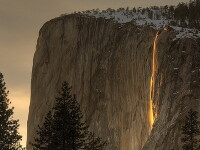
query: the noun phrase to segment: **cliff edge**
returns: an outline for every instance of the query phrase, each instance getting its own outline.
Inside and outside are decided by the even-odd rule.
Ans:
[[[106,140],[110,143],[108,149],[113,150],[162,150],[177,149],[180,144],[180,126],[184,116],[191,106],[199,110],[200,70],[200,40],[187,38],[179,39],[175,39],[176,33],[172,30],[168,29],[158,32],[151,27],[145,26],[139,26],[132,23],[118,23],[110,19],[98,18],[86,16],[78,14],[73,14],[51,20],[44,25],[40,31],[33,63],[31,87],[31,101],[29,110],[28,125],[27,148],[29,150],[33,149],[29,143],[33,140],[38,123],[41,124],[45,115],[54,103],[54,98],[63,81],[66,80],[72,87],[72,92],[76,94],[87,122],[90,126],[90,130],[94,132],[99,136]]]

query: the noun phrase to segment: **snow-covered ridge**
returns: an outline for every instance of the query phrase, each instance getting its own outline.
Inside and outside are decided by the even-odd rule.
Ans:
[[[109,9],[105,11],[102,11],[96,10],[81,12],[82,15],[89,16],[99,18],[111,19],[116,22],[120,23],[124,23],[131,22],[137,25],[142,26],[150,26],[155,29],[158,30],[162,29],[169,26],[173,28],[177,33],[176,38],[174,39],[185,38],[196,38],[200,37],[200,32],[198,29],[194,29],[179,27],[179,22],[173,18],[173,15],[170,16],[170,13],[168,9],[149,9],[133,10],[119,9],[117,10]],[[176,25],[173,24],[176,23]]]
[[[174,40],[184,38],[199,38],[200,36],[200,31],[196,29],[183,28],[181,27],[171,26],[177,33],[175,38],[174,39]]]
[[[157,29],[159,29],[164,27],[172,20],[168,20],[160,15],[158,15],[162,12],[158,10],[154,10],[151,12],[153,12],[151,16],[152,16],[151,18],[149,14],[146,10],[143,14],[141,11],[137,12],[135,12],[131,10],[126,10],[110,11],[106,10],[108,11],[96,12],[98,11],[94,12],[83,12],[84,15],[93,16],[97,18],[101,18],[100,17],[107,19],[112,19],[117,22],[120,23],[134,22],[135,23],[138,25],[149,25]]]

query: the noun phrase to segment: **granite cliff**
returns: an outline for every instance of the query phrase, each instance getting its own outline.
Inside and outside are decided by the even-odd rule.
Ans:
[[[45,115],[54,103],[54,98],[63,81],[66,80],[73,87],[72,91],[76,94],[87,122],[90,126],[91,130],[104,139],[108,140],[110,144],[108,149],[113,150],[164,150],[177,149],[180,145],[180,127],[185,114],[191,106],[199,111],[200,85],[200,39],[196,38],[195,39],[189,38],[175,39],[177,33],[171,28],[162,29],[158,32],[151,27],[145,26],[139,26],[132,23],[118,23],[110,19],[98,18],[86,16],[78,14],[73,14],[54,19],[44,24],[40,31],[33,63],[31,91],[31,101],[29,111],[27,149],[32,150],[30,143],[33,139],[37,125],[42,123]]]

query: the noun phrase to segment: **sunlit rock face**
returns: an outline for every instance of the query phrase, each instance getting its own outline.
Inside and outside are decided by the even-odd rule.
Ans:
[[[131,23],[122,24],[101,18],[87,17],[76,15],[70,15],[48,21],[40,31],[33,63],[31,91],[31,101],[29,110],[27,146],[28,150],[33,149],[29,143],[34,138],[37,125],[42,123],[45,115],[48,111],[53,106],[55,97],[63,81],[67,81],[72,87],[72,93],[76,94],[82,110],[87,122],[90,126],[90,130],[95,132],[99,136],[110,142],[108,150],[162,150],[177,149],[178,144],[180,147],[180,128],[181,122],[188,108],[193,105],[198,109],[199,99],[200,71],[198,70],[200,57],[199,40],[184,39],[172,42],[175,35],[174,31],[160,31],[155,42],[156,31],[149,27],[138,27]],[[156,47],[156,69],[154,69],[154,80],[152,87],[150,83],[152,76],[153,48]],[[154,93],[151,105],[150,92]],[[153,116],[155,121],[151,131]]]
[[[159,32],[158,38],[156,42],[156,64],[154,87],[154,95],[153,104],[154,116],[156,116],[152,131],[150,136],[148,140],[142,150],[170,150],[181,149],[181,128],[186,114],[189,110],[191,108],[198,111],[200,110],[200,39],[181,39],[173,41],[174,35],[173,31],[165,31]]]
[[[40,31],[36,50],[33,63],[31,93],[31,100],[28,123],[28,143],[32,140],[34,136],[37,125],[41,123],[46,113],[53,105],[55,96],[63,81],[66,80],[72,86],[72,90],[76,95],[91,130],[104,139],[108,140],[110,144],[108,149],[113,150],[133,150],[141,149],[148,137],[150,129],[149,118],[149,91],[151,72],[151,62],[153,41],[156,31],[148,27],[141,28],[130,24],[121,25],[110,20],[81,17],[74,14],[69,16],[52,20],[46,23]],[[31,149],[29,143],[27,149]]]

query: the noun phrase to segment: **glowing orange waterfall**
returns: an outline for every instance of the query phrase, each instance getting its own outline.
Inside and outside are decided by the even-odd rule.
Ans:
[[[158,33],[157,32],[154,42],[153,51],[152,66],[152,73],[150,83],[150,100],[149,104],[150,102],[149,109],[149,114],[150,126],[151,130],[155,119],[154,114],[153,108],[154,104],[153,106],[154,95],[154,91],[155,77],[155,73],[157,70],[157,55],[156,57],[157,52],[156,49],[157,51],[156,45],[158,37]]]

